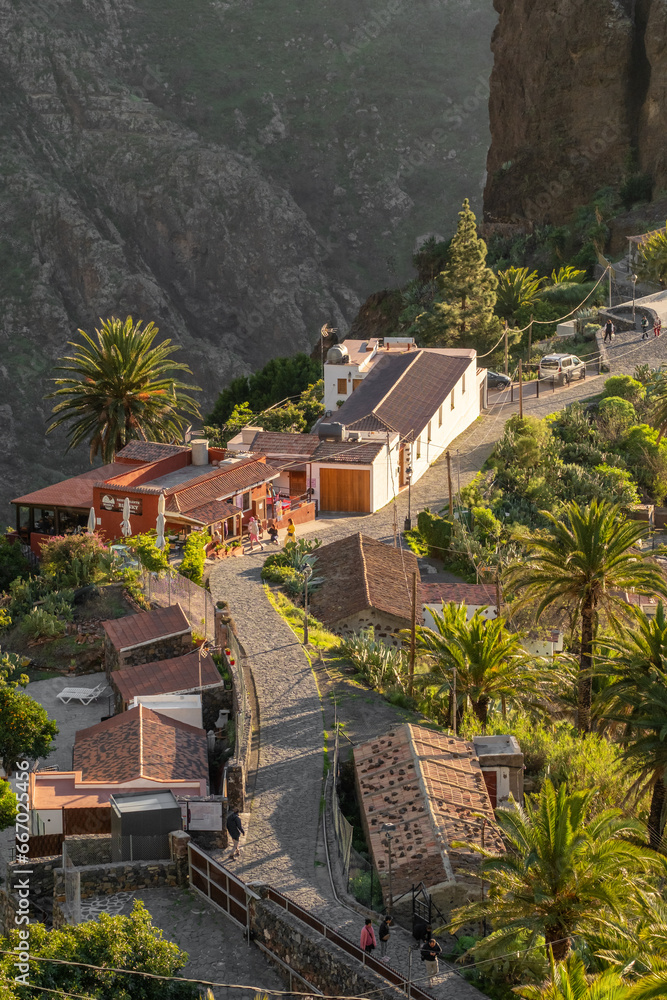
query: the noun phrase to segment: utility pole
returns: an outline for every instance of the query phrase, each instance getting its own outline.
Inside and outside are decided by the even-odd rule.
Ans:
[[[303,572],[304,580],[304,630],[303,645],[307,646],[309,642],[308,623],[308,580],[312,573],[312,568],[310,565],[306,565]]]
[[[453,496],[452,487],[451,464],[451,458],[449,450],[447,450],[446,455],[448,478],[449,502],[449,518],[453,520]]]
[[[412,697],[413,689],[415,661],[416,643],[417,591],[417,573],[413,571],[412,578],[412,596],[411,619],[410,653],[409,656],[409,685],[408,694]]]
[[[533,313],[531,315],[528,333],[528,353],[527,362],[529,366],[531,361],[532,347],[533,318]]]
[[[608,288],[609,308],[613,307],[612,306],[612,269],[610,264],[608,267]]]
[[[522,373],[522,360],[520,357],[519,362],[519,415],[521,420],[523,417],[523,406]]]
[[[457,736],[457,670],[455,665],[453,668],[452,695],[452,725],[453,735]]]
[[[509,362],[508,359],[508,322],[509,321],[505,320],[504,331],[504,374],[508,375]]]

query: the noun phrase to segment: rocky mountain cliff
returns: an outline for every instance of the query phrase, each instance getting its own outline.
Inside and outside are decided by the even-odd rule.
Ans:
[[[4,476],[0,486],[0,507],[11,520],[5,500],[88,467],[84,451],[64,457],[63,438],[43,436],[51,404],[42,401],[56,361],[79,326],[91,332],[99,316],[128,315],[157,322],[161,333],[179,343],[201,386],[204,410],[227,380],[261,366],[269,357],[308,348],[324,320],[344,331],[369,291],[407,278],[414,241],[433,230],[450,230],[463,197],[479,198],[487,144],[488,44],[495,17],[490,0],[387,0],[382,7],[369,0],[323,0],[302,10],[283,0],[0,0],[0,136],[3,185],[0,191],[0,409],[4,433]]]
[[[568,219],[576,206],[587,203],[597,190],[607,185],[618,186],[629,172],[649,174],[655,192],[667,188],[667,0],[493,0],[500,18],[492,39],[494,58],[489,107],[492,138],[487,164],[488,178],[483,199],[487,221],[519,221],[524,219],[558,224]]]

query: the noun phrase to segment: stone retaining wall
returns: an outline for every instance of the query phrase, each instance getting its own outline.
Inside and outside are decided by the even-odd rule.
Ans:
[[[231,655],[228,659],[228,668],[232,677],[233,691],[233,713],[235,724],[238,724],[238,714],[241,709],[241,671],[247,687],[250,677],[250,671],[246,664],[247,659],[245,650],[239,639],[235,624],[225,607],[224,609],[215,609],[215,641],[217,646],[231,649]],[[246,787],[250,761],[252,730],[253,721],[250,700],[246,695],[245,723],[237,743],[239,753],[228,761],[226,766],[227,786],[227,798],[229,807],[244,813],[246,805]]]
[[[358,995],[371,991],[378,1000],[382,997],[395,998],[397,994],[385,980],[316,932],[296,917],[268,899],[263,898],[251,902],[251,933],[255,941],[260,943],[326,995]],[[288,973],[277,963],[272,963],[279,973],[289,979]],[[271,955],[266,955],[267,960],[271,963]]]
[[[74,835],[65,837],[65,845],[69,859],[75,867],[90,865],[110,864],[112,860],[111,847],[111,834],[101,834],[97,835],[88,834],[86,835]]]

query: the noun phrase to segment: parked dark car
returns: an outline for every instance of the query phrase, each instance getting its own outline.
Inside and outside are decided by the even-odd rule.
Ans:
[[[511,384],[511,380],[507,375],[488,370],[487,373],[487,386],[490,388],[508,388]]]

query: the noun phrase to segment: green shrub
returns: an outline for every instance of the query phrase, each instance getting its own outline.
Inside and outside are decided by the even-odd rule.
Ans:
[[[23,554],[19,543],[5,536],[0,536],[0,591],[5,591],[16,578],[26,579],[30,573],[30,564]]]
[[[63,635],[66,630],[65,623],[61,621],[54,615],[40,608],[36,608],[22,619],[20,626],[20,630],[27,639],[34,640],[45,638],[56,638]]]
[[[601,417],[606,420],[614,421],[629,427],[637,422],[636,410],[633,404],[626,398],[618,396],[607,396],[600,401],[599,408],[599,412]]]
[[[597,496],[601,499],[605,499],[611,502],[626,505],[638,503],[640,499],[639,493],[631,475],[627,470],[605,464],[597,465],[594,470],[601,482],[601,489]]]
[[[184,548],[183,559],[177,570],[180,574],[198,585],[202,584],[205,561],[205,549],[210,539],[208,532],[194,530],[188,536]]]
[[[55,591],[45,597],[40,606],[42,610],[70,623],[73,619],[73,612],[72,607],[74,595],[72,591]]]
[[[42,573],[55,577],[58,583],[69,586],[80,587],[96,581],[103,577],[108,556],[108,549],[97,535],[75,534],[49,538],[42,547],[41,556]]]
[[[452,532],[452,523],[436,514],[431,513],[430,509],[426,508],[419,513],[417,520],[418,531],[426,546],[430,556],[436,558],[442,558],[444,553],[450,548]]]
[[[371,872],[365,872],[354,877],[350,881],[350,888],[353,895],[362,905],[376,912],[380,912],[383,908],[383,900],[381,888],[377,873],[374,871],[371,879]]]
[[[169,568],[168,552],[169,554],[169,543],[165,542],[165,550],[160,550],[156,544],[157,533],[153,531],[133,536],[127,543],[134,552],[144,568],[151,572],[157,573],[166,572]]]
[[[619,397],[630,402],[635,406],[645,398],[646,393],[646,389],[644,385],[636,379],[628,375],[617,375],[609,378],[605,381],[605,385],[603,393],[603,397]]]
[[[303,593],[304,587],[304,579],[302,574],[292,567],[273,563],[270,567],[265,563],[262,569],[261,576],[262,580],[280,585],[290,594],[294,596]]]

